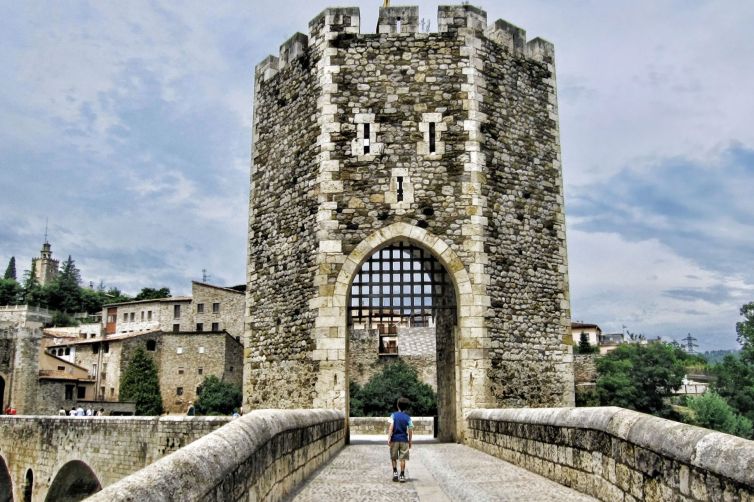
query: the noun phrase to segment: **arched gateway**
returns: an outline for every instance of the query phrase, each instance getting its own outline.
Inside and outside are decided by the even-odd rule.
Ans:
[[[249,227],[247,308],[244,375],[246,408],[334,408],[348,411],[348,387],[355,368],[349,368],[349,329],[356,339],[378,334],[418,327],[403,319],[406,308],[421,318],[424,296],[409,295],[410,307],[392,289],[429,287],[430,321],[441,326],[435,342],[442,373],[455,381],[437,383],[447,403],[442,414],[455,427],[441,426],[448,438],[463,439],[464,416],[475,408],[570,405],[574,399],[565,231],[553,45],[537,38],[526,43],[526,32],[501,20],[489,25],[483,10],[467,5],[438,7],[438,33],[418,33],[417,7],[382,7],[377,34],[361,33],[359,8],[328,8],[309,22],[309,35],[296,34],[256,68],[254,128]],[[381,253],[405,250],[423,266],[437,263],[452,287],[455,315],[450,323],[434,308],[446,300],[431,291],[442,283],[377,281],[366,298],[357,280],[364,264],[373,257],[393,270],[393,263]],[[394,315],[402,318],[393,322],[378,322]],[[396,19],[406,20],[397,34]]]

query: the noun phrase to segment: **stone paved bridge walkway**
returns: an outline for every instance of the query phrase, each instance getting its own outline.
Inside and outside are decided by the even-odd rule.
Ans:
[[[339,502],[353,501],[428,502],[463,501],[554,501],[563,502],[596,500],[528,471],[466,446],[455,444],[442,444],[423,440],[413,446],[407,472],[409,480],[402,484],[392,482],[388,451],[384,441],[352,436],[351,443],[328,464],[315,473],[289,500],[298,502],[323,500]]]

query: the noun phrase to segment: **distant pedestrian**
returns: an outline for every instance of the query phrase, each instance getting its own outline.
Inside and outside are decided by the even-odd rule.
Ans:
[[[99,408],[101,409],[97,411],[96,416],[103,416],[105,415],[105,411],[104,408]]]
[[[69,412],[69,416],[76,416],[76,410],[75,408],[71,408]]]
[[[231,416],[235,419],[235,418],[239,418],[241,416],[238,410],[239,409],[234,409]]]
[[[84,407],[79,406],[76,410],[76,416],[85,416],[85,412],[83,408]]]
[[[58,412],[58,415],[61,416],[67,416],[67,413],[65,409],[61,407]]]
[[[89,417],[93,416],[93,409],[92,411],[91,407],[87,407],[85,414]]]
[[[196,415],[196,411],[192,401],[191,401],[187,404],[189,405],[186,414],[188,416],[194,416]]]
[[[405,411],[410,403],[406,398],[402,397],[397,400],[397,412],[392,413],[389,418],[388,443],[393,471],[393,481],[402,483],[406,481],[405,474],[405,469],[406,463],[409,459],[409,453],[412,446],[413,429],[414,427],[411,418]],[[398,473],[397,464],[400,459],[400,474]]]

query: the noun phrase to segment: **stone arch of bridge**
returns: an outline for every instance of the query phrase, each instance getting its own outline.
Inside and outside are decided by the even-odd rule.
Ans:
[[[443,239],[420,227],[398,222],[374,232],[357,245],[344,261],[334,287],[331,306],[337,315],[330,320],[332,327],[320,322],[320,328],[336,329],[344,351],[345,378],[340,387],[340,405],[348,412],[348,384],[347,363],[348,315],[349,295],[353,281],[361,267],[375,252],[396,242],[403,241],[423,248],[433,255],[445,269],[454,287],[457,312],[456,332],[454,338],[456,375],[454,392],[455,410],[454,416],[455,424],[453,439],[462,441],[465,426],[464,415],[473,409],[486,407],[489,400],[486,368],[490,362],[483,360],[489,355],[485,349],[486,333],[484,318],[486,310],[482,296],[476,293],[467,267],[458,255]],[[329,402],[323,403],[327,407],[338,407],[338,396]]]
[[[6,462],[3,456],[0,454],[0,502],[13,502],[13,485],[11,476]]]
[[[89,465],[82,461],[78,460],[72,460],[64,464],[57,472],[48,490],[45,502],[63,501],[68,502],[72,502],[82,500],[103,489],[97,476]]]

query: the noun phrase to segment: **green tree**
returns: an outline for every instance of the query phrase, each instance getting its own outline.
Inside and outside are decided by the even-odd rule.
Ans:
[[[580,333],[579,342],[575,347],[575,352],[579,354],[591,354],[597,352],[597,347],[594,347],[590,344],[588,334],[585,332]]]
[[[701,396],[688,399],[688,406],[693,413],[692,423],[699,426],[735,435],[746,438],[751,438],[752,434],[752,421],[736,412],[722,397],[713,391],[709,391]]]
[[[17,304],[21,289],[18,283],[12,279],[0,279],[0,305],[13,305]]]
[[[242,392],[240,387],[234,384],[221,381],[216,375],[209,375],[198,388],[198,398],[195,406],[197,414],[206,415],[227,415],[240,408],[242,400]]]
[[[148,356],[142,347],[137,347],[121,378],[119,395],[122,401],[131,401],[136,403],[136,415],[160,415],[163,410],[159,381],[156,366],[152,358]]]
[[[736,326],[736,330],[738,342],[742,345],[741,356],[744,361],[749,364],[754,364],[754,301],[742,306],[739,313],[744,317],[743,321],[737,322]]]
[[[411,403],[409,411],[416,416],[432,416],[437,414],[437,397],[431,386],[419,380],[416,370],[408,365],[405,361],[399,359],[384,366],[381,372],[375,375],[362,387],[354,383],[349,384],[351,416],[385,416],[394,411],[396,402],[399,397],[406,397]]]
[[[33,268],[29,271],[25,271],[23,285],[20,294],[20,303],[22,304],[40,306],[47,306],[47,303],[45,295],[36,277],[35,271]]]
[[[81,280],[80,273],[76,266],[70,254],[62,267],[60,272],[50,285],[45,287],[45,291],[49,308],[70,313],[75,313],[83,311]]]
[[[647,345],[630,344],[621,345],[614,351],[596,361],[598,373],[597,390],[600,404],[618,406],[660,416],[672,416],[672,411],[666,401],[672,394],[673,390],[680,388],[685,372],[683,362],[686,356],[682,350],[663,343],[652,343]]]
[[[104,304],[120,303],[130,301],[132,300],[132,297],[122,292],[116,287],[111,287],[106,291],[105,295],[107,299]]]
[[[164,287],[159,289],[149,288],[143,288],[134,298],[134,300],[146,300],[153,299],[170,298],[170,288]]]
[[[16,269],[15,258],[13,255],[10,259],[4,275],[4,279],[16,281],[17,280]]]
[[[716,377],[711,387],[739,413],[745,416],[754,423],[754,365],[748,363],[741,357],[729,354],[725,356],[722,362],[712,367],[712,374]]]

